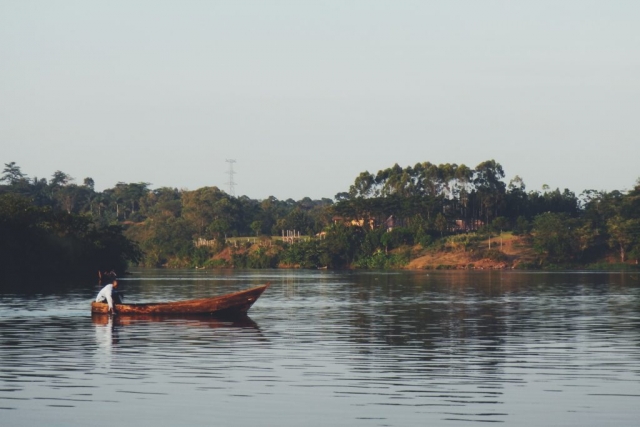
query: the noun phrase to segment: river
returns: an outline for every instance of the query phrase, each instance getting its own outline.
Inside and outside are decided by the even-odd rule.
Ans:
[[[272,284],[249,312],[249,318],[237,322],[204,318],[149,319],[92,317],[88,305],[100,289],[97,283],[61,288],[59,292],[0,294],[0,425],[9,426],[219,425],[224,426],[457,426],[491,422],[522,426],[636,426],[640,417],[640,281],[637,273],[550,273],[501,271],[469,272],[348,272],[281,270],[228,271],[176,270],[137,270],[120,282],[128,302],[168,301],[221,294],[268,282]]]

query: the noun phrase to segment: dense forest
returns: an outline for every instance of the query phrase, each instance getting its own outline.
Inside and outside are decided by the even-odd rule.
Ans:
[[[395,165],[376,174],[362,171],[348,189],[331,199],[278,200],[275,196],[262,200],[231,196],[217,187],[205,187],[191,191],[165,187],[152,190],[150,182],[120,183],[101,192],[95,190],[93,178],[85,178],[80,185],[66,173],[57,170],[50,179],[29,177],[14,163],[7,163],[0,178],[0,247],[1,265],[0,276],[26,270],[56,273],[60,271],[94,272],[100,269],[112,268],[122,272],[128,264],[159,267],[225,267],[248,268],[290,267],[319,268],[397,268],[406,265],[410,258],[428,251],[448,250],[445,242],[455,239],[463,245],[507,232],[524,238],[537,253],[536,262],[520,267],[541,268],[553,266],[572,267],[615,261],[620,264],[634,265],[640,257],[640,182],[629,192],[586,190],[577,195],[568,190],[527,191],[524,181],[517,176],[506,183],[503,167],[492,159],[471,168],[464,165],[420,163],[405,168]],[[494,248],[482,256],[500,258],[500,250]]]
[[[66,182],[53,179],[48,183],[44,180],[28,181],[15,164],[11,163],[6,165],[2,179],[8,185],[0,186],[0,287],[8,286],[16,279],[54,279],[62,277],[85,278],[91,276],[96,277],[97,271],[113,270],[123,272],[129,263],[138,263],[142,255],[136,243],[123,236],[123,227],[115,222],[98,225],[90,216],[61,209],[58,203],[58,198],[66,189]]]

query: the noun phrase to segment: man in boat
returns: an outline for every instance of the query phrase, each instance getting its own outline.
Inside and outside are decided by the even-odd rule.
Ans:
[[[117,291],[118,283],[117,279],[114,279],[112,284],[108,284],[101,289],[96,298],[96,302],[102,302],[106,301],[109,306],[109,313],[116,314],[115,304],[121,304],[123,299],[122,295]]]

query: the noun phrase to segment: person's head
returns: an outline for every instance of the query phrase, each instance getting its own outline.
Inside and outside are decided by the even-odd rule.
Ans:
[[[116,279],[115,278],[112,284],[113,288],[117,288],[118,286],[118,280]]]

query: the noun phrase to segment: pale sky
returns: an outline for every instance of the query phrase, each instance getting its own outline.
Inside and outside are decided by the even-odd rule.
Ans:
[[[150,182],[152,188],[164,186],[191,189],[214,185],[228,191],[227,159],[235,159],[235,193],[260,200],[272,195],[279,199],[328,198],[348,189],[360,171],[376,172],[397,163],[403,167],[421,162],[466,164],[471,167],[493,158],[504,166],[507,182],[518,174],[532,191],[546,184],[579,192],[585,189],[620,190],[632,188],[640,173],[640,0],[554,1],[425,1],[267,1],[55,1],[1,0],[0,5],[0,165],[15,161],[29,177],[49,178],[57,169],[69,174],[79,183],[92,176],[99,191],[120,182]]]

